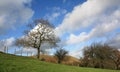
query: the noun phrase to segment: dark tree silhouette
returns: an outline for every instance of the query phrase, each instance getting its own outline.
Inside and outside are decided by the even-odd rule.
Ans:
[[[61,62],[62,62],[68,53],[69,52],[63,49],[58,49],[55,53],[54,55],[57,57],[59,65]]]
[[[120,61],[120,52],[116,49],[107,45],[108,44],[100,44],[94,43],[96,44],[92,44],[91,46],[85,48],[84,51],[84,56],[82,60],[83,66],[89,67],[87,66],[91,67],[98,68],[105,68],[107,64],[108,60],[110,64],[111,63],[113,66],[116,65],[116,69],[119,69]]]

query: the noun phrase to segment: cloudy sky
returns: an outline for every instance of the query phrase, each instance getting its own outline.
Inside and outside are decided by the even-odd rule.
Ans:
[[[82,55],[82,51],[83,47],[89,45],[94,42],[106,42],[110,45],[114,46],[118,48],[120,47],[120,0],[0,0],[0,40],[4,40],[7,45],[7,46],[11,46],[14,42],[15,39],[20,37],[23,36],[23,32],[26,28],[26,24],[30,23],[31,21],[35,19],[40,18],[48,19],[51,23],[55,25],[56,29],[55,28],[56,34],[56,35],[60,36],[61,39],[65,49],[69,51],[69,54],[73,56],[78,57]],[[35,51],[32,49],[31,49],[31,50]],[[2,51],[2,46],[1,49]]]

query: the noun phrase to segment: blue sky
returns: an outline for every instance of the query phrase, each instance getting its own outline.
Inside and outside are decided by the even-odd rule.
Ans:
[[[26,3],[27,7],[31,7],[29,8],[34,11],[34,14],[32,14],[32,17],[25,22],[21,24],[23,25],[15,26],[18,28],[11,29],[11,30],[10,32],[7,28],[8,31],[2,34],[1,33],[1,38],[0,39],[4,39],[8,38],[12,36],[18,37],[22,35],[23,29],[24,31],[26,26],[25,25],[33,20],[40,18],[50,19],[49,18],[45,16],[50,15],[54,13],[55,12],[61,11],[62,10],[66,10],[66,13],[72,11],[74,7],[75,6],[84,2],[86,0],[79,0],[75,1],[71,0],[67,1],[68,0],[51,0],[53,1],[47,0],[32,0],[29,4],[31,5],[27,5]],[[65,14],[62,15],[58,17],[60,18],[58,18],[54,19],[58,21],[49,21],[56,26],[58,26],[61,22],[63,19]],[[57,10],[58,7],[59,10]],[[4,0],[6,1],[8,0]],[[17,23],[19,23],[18,21]],[[17,32],[17,36],[16,34]]]
[[[78,57],[82,55],[82,50],[84,47],[85,46],[89,45],[94,42],[105,42],[113,46],[118,47],[119,47],[120,43],[120,0],[3,0],[5,1],[0,1],[0,39],[1,41],[4,40],[7,46],[11,47],[15,39],[20,37],[23,36],[23,32],[26,28],[26,25],[34,20],[39,18],[43,18],[48,20],[56,27],[55,29],[56,35],[60,36],[62,42],[61,42],[65,49],[69,51],[69,54],[73,56]],[[27,51],[32,51],[33,49],[29,50]],[[1,51],[2,49],[2,48],[0,49]]]

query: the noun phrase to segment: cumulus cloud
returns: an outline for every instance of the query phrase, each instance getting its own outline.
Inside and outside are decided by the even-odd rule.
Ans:
[[[9,46],[13,46],[15,41],[15,39],[16,38],[13,37],[9,38],[5,40],[5,45],[9,47]]]
[[[15,28],[15,26],[16,26],[23,23],[27,21],[33,16],[34,12],[30,7],[31,1],[33,0],[1,0],[0,3],[0,34],[4,34],[6,30]]]
[[[68,45],[70,42],[70,44],[75,43],[77,43],[88,40],[95,37],[99,38],[104,37],[107,35],[109,35],[114,31],[119,28],[120,28],[120,17],[119,19],[120,14],[120,10],[117,10],[115,11],[111,14],[108,16],[104,15],[106,16],[99,17],[102,19],[98,19],[101,21],[100,24],[98,22],[96,26],[95,24],[95,27],[88,33],[84,32],[80,33],[81,34],[77,36],[73,34],[71,34],[69,40],[67,41]]]
[[[115,30],[120,28],[120,4],[119,6],[120,0],[113,0],[115,1],[111,0],[88,0],[82,4],[75,7],[74,7],[73,11],[67,14],[66,15],[62,22],[56,29],[56,34],[60,36],[60,35],[64,35],[64,33],[69,33],[70,35],[66,42],[68,44],[74,44],[79,43],[83,41],[86,41],[93,38],[99,38],[99,39],[103,37],[110,36],[110,34],[112,34]],[[75,31],[79,31],[83,29],[89,30],[87,32],[85,31],[81,32],[79,35],[75,35],[74,33]]]
[[[80,29],[86,28],[97,23],[98,23],[98,21],[101,17],[102,19],[101,15],[106,14],[108,14],[112,12],[112,10],[113,12],[115,8],[119,8],[120,7],[119,2],[120,4],[120,0],[87,0],[87,1],[80,5],[74,7],[73,11],[69,13],[67,13],[61,24],[56,28],[56,33],[59,35],[63,34],[67,32],[70,33]]]
[[[83,50],[84,48],[83,47],[78,50],[74,50],[69,52],[69,56],[70,55],[77,58],[83,57]]]

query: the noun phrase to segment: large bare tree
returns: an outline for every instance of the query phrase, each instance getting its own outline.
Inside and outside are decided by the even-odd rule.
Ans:
[[[25,30],[26,35],[21,38],[19,38],[16,42],[17,45],[21,45],[29,47],[32,47],[37,49],[37,58],[40,59],[41,45],[44,43],[49,43],[50,44],[50,48],[56,47],[57,46],[57,42],[59,42],[59,38],[57,37],[56,36],[54,32],[54,26],[47,21],[47,20],[42,19],[38,19],[33,22],[34,23],[28,24],[28,30]]]

